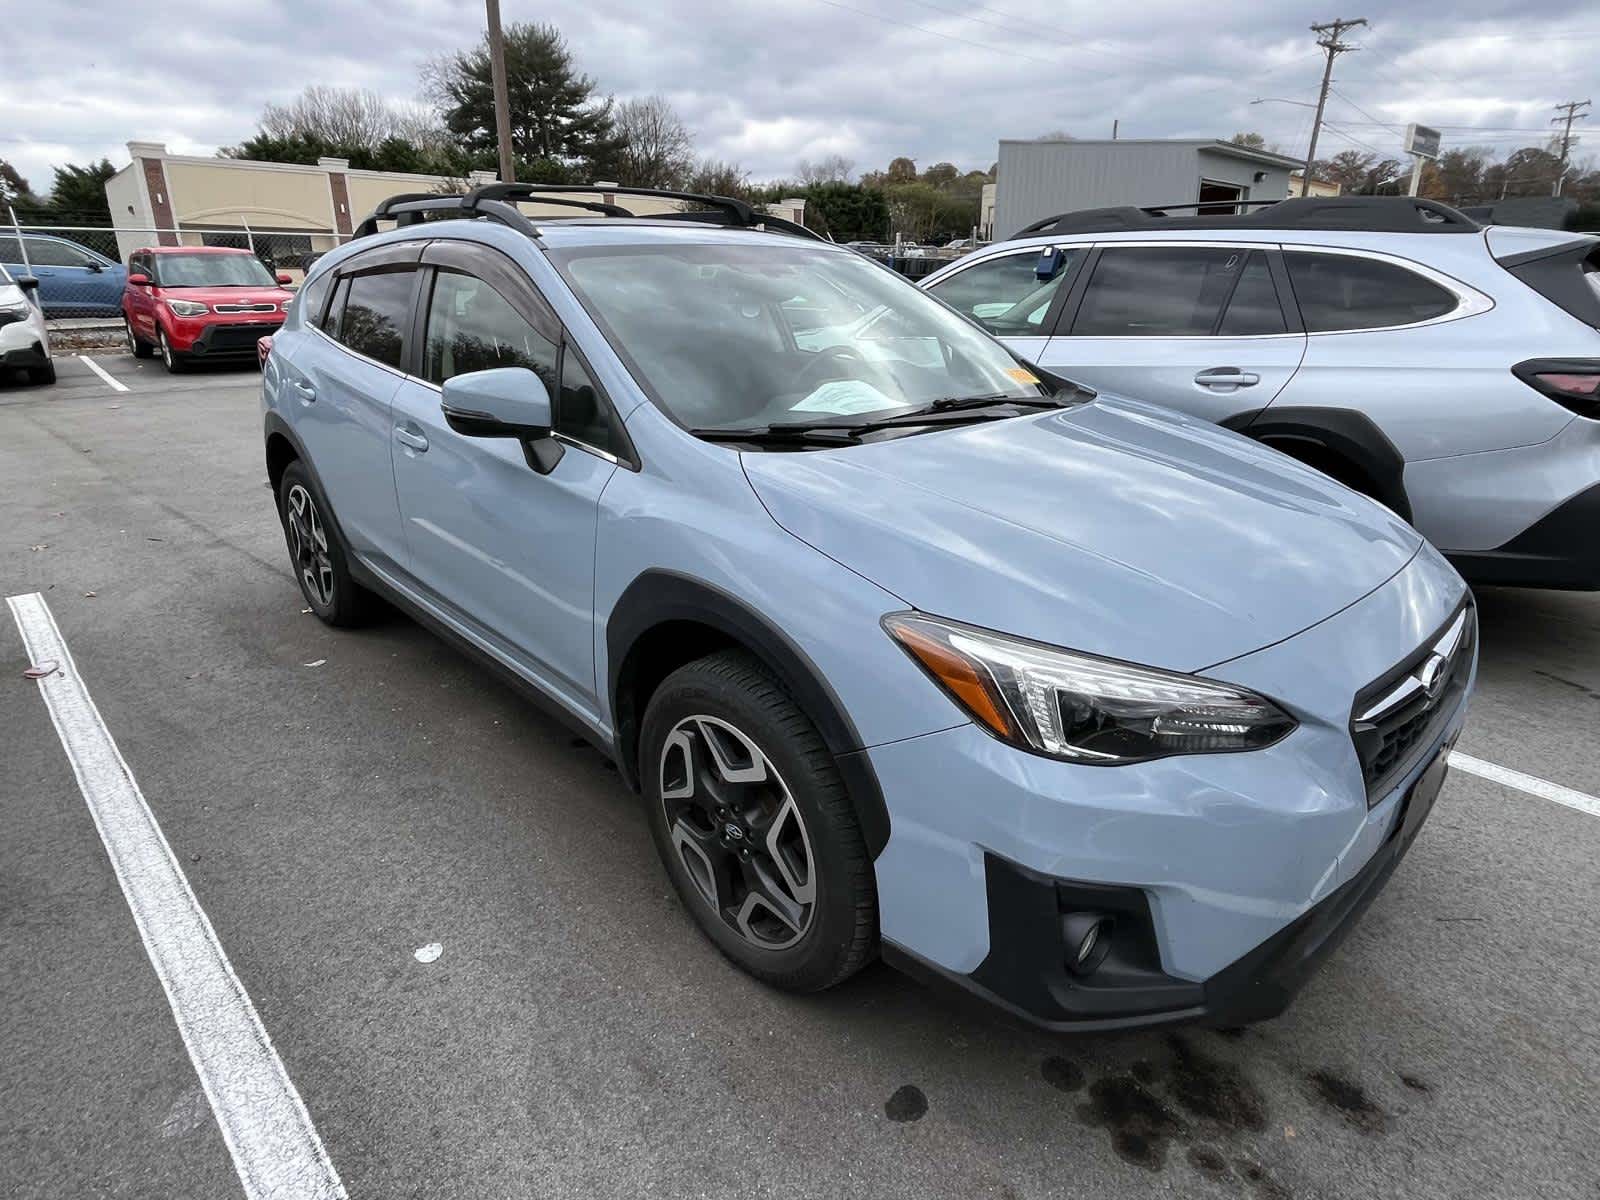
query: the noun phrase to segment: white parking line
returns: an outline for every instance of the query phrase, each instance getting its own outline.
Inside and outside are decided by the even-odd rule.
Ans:
[[[107,384],[115,390],[121,392],[128,392],[130,389],[107,372],[92,358],[83,354],[77,354],[77,358],[84,363]]]
[[[37,592],[7,598],[30,659],[37,666],[53,660],[59,669],[39,679],[38,686],[94,820],[249,1200],[344,1200],[346,1192],[298,1094],[129,769],[83,683],[48,606]]]
[[[1594,816],[1600,816],[1600,798],[1452,750],[1450,761],[1452,766],[1495,782]]]

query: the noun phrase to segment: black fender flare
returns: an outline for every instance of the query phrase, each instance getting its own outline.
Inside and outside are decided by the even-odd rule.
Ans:
[[[606,623],[608,687],[617,765],[628,785],[638,789],[637,746],[641,713],[631,702],[632,651],[650,630],[670,622],[694,622],[747,647],[764,663],[817,727],[846,784],[870,855],[875,859],[888,841],[890,822],[883,794],[855,726],[821,671],[792,639],[746,603],[710,583],[671,571],[654,569],[641,573],[620,596]]]
[[[1265,443],[1308,443],[1351,463],[1372,482],[1375,497],[1409,523],[1413,515],[1404,486],[1405,457],[1377,424],[1362,412],[1349,409],[1275,406],[1237,414],[1220,422],[1223,426]]]

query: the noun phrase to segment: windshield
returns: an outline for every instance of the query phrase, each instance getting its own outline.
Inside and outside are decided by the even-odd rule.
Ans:
[[[157,276],[155,281],[161,287],[276,287],[275,278],[258,258],[248,253],[230,254],[163,254],[152,256]]]
[[[550,256],[647,392],[679,422],[692,429],[738,430],[795,422],[864,423],[899,410],[920,408],[944,399],[976,397],[1039,398],[1045,390],[1000,344],[898,275],[856,254],[774,240],[757,244],[677,244],[575,249]]]

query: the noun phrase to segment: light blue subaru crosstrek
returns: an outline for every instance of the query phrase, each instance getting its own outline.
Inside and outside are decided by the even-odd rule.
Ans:
[[[813,990],[839,983],[878,954],[1053,1029],[1091,1030],[1197,1020],[1233,1024],[1274,1015],[1382,886],[1432,807],[1475,680],[1476,638],[1471,595],[1445,560],[1390,511],[1272,450],[1204,422],[1046,377],[941,302],[861,256],[728,198],[672,196],[682,210],[636,219],[607,192],[493,184],[462,197],[396,197],[315,266],[269,350],[263,389],[267,466],[303,596],[325,622],[352,624],[379,594],[509,675],[606,751],[637,790],[667,873],[706,936],[745,971],[783,988]]]

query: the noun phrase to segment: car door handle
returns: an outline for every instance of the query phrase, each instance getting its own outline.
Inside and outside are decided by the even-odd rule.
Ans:
[[[1259,374],[1244,371],[1231,367],[1222,367],[1201,371],[1194,376],[1194,383],[1204,387],[1224,386],[1235,387],[1247,387],[1257,385],[1260,381]]]
[[[316,390],[311,384],[298,380],[293,380],[290,385],[304,403],[310,403],[316,400]]]
[[[395,440],[404,446],[419,453],[428,451],[429,446],[428,438],[420,432],[401,426],[395,426],[394,431]]]

